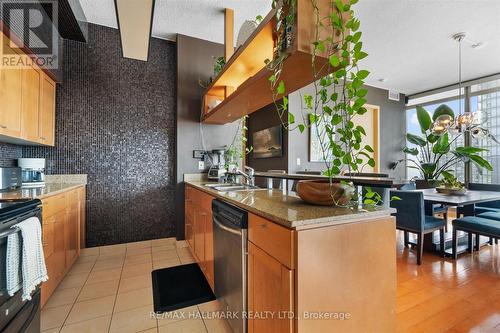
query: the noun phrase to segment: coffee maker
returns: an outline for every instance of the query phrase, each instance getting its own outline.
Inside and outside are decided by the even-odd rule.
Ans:
[[[22,177],[22,187],[41,187],[45,185],[45,169],[46,163],[44,158],[18,158],[18,165],[21,169]]]
[[[226,150],[221,148],[222,149],[216,149],[212,150],[212,165],[209,170],[208,175],[208,179],[213,180],[218,180],[226,174],[225,161],[224,156],[226,152]]]

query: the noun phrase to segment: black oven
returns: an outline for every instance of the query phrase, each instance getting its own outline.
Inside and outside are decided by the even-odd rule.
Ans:
[[[8,235],[14,232],[21,232],[12,227],[30,217],[37,217],[41,220],[41,214],[40,201],[29,199],[21,200],[0,200],[0,332],[7,333],[36,333],[40,332],[40,287],[33,292],[31,300],[23,302],[21,298],[22,290],[17,291],[13,296],[9,296],[6,290],[6,266],[7,258],[6,256]]]

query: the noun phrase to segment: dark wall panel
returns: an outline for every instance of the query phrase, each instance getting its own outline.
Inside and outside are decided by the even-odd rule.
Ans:
[[[56,133],[56,144],[55,148],[37,147],[24,147],[23,152],[24,157],[46,157],[48,174],[88,173],[87,216],[87,245],[95,246],[175,236],[174,206],[175,184],[174,173],[176,161],[175,150],[175,102],[176,64],[175,43],[152,38],[149,61],[145,62],[122,58],[118,30],[90,24],[88,44],[64,40],[64,80],[57,90]]]
[[[199,85],[199,80],[206,81],[213,73],[214,58],[223,55],[223,45],[183,35],[177,35],[177,140],[176,201],[177,239],[184,239],[184,195],[183,174],[188,173],[199,173],[198,166],[198,160],[192,158],[192,149],[205,149],[210,150],[231,144],[238,128],[238,122],[224,125],[210,125],[204,124],[200,127],[200,115],[204,88]]]

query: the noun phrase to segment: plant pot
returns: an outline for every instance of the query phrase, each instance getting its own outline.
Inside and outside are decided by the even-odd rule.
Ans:
[[[436,188],[439,184],[439,180],[433,179],[415,179],[416,189],[423,189]]]
[[[306,202],[315,205],[322,205],[326,206],[339,205],[347,205],[351,200],[354,194],[354,187],[351,185],[339,183],[331,183],[327,180],[302,180],[297,183],[296,191],[300,198]]]

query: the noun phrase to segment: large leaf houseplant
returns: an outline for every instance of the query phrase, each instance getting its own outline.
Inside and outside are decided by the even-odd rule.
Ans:
[[[321,186],[328,191],[330,198],[324,198],[320,204],[346,205],[354,192],[352,185],[347,182],[336,182],[335,178],[344,173],[361,172],[365,166],[375,167],[372,147],[362,143],[367,131],[361,126],[356,124],[356,118],[368,111],[365,107],[367,90],[364,86],[364,81],[370,73],[360,67],[359,62],[366,57],[361,40],[360,22],[354,15],[353,6],[358,0],[338,0],[334,1],[310,0],[310,4],[313,8],[314,24],[313,38],[310,42],[311,46],[311,58],[310,69],[312,74],[314,93],[302,95],[302,118],[298,119],[290,112],[286,89],[286,82],[280,78],[284,62],[288,55],[290,45],[289,41],[292,37],[298,0],[283,0],[279,4],[273,1],[273,6],[277,7],[275,34],[279,37],[273,60],[268,60],[267,65],[272,74],[269,78],[277,111],[280,119],[288,118],[288,122],[283,125],[290,130],[298,130],[302,132],[314,125],[323,131],[312,131],[312,135],[317,135],[322,151],[325,168],[324,174],[328,176],[328,184],[307,184],[307,186]],[[325,15],[325,5],[329,5],[329,13]],[[319,56],[327,61],[318,61]]]
[[[479,170],[484,169],[492,171],[492,165],[479,154],[487,149],[485,149],[469,146],[456,146],[456,142],[466,134],[466,132],[460,131],[453,133],[449,131],[443,131],[443,133],[437,134],[434,125],[442,116],[447,117],[453,123],[455,116],[453,110],[448,106],[443,104],[436,109],[432,117],[426,109],[420,106],[416,106],[416,113],[421,133],[408,133],[406,137],[407,141],[414,146],[404,148],[403,151],[407,157],[398,161],[395,166],[402,162],[406,162],[408,168],[412,168],[418,170],[422,179],[431,186],[438,184],[438,180],[443,174],[448,175],[455,165],[465,162],[470,162],[476,165]]]

